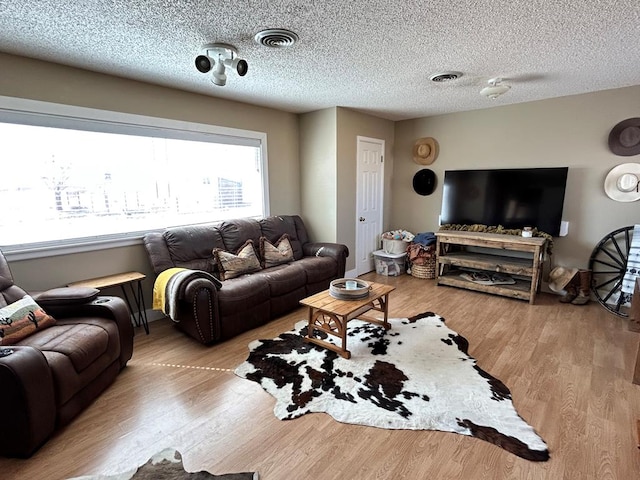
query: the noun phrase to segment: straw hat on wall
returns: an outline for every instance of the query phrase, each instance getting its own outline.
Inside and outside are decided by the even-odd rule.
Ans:
[[[439,152],[439,147],[437,141],[431,137],[417,139],[413,149],[413,161],[418,164],[423,165],[429,165],[435,161]]]

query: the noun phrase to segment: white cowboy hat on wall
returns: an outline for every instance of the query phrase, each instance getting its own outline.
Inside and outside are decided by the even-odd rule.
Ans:
[[[605,179],[604,186],[605,193],[613,200],[621,202],[632,202],[640,199],[640,164],[636,163],[625,163],[614,167],[607,175]]]

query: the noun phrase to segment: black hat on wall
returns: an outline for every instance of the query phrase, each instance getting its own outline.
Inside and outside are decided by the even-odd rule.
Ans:
[[[420,195],[426,196],[431,194],[435,190],[436,184],[436,175],[432,170],[428,169],[422,169],[416,173],[413,178],[413,187],[414,191]]]
[[[621,156],[631,156],[640,154],[640,117],[626,119],[614,126],[609,135],[608,141],[610,150],[615,154]]]

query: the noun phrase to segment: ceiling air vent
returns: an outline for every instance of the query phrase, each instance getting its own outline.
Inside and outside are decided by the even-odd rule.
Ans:
[[[462,76],[462,72],[455,72],[452,71],[448,72],[444,72],[431,75],[429,78],[432,82],[442,83],[458,79]]]
[[[280,48],[289,47],[293,45],[298,41],[298,35],[291,31],[283,29],[267,29],[259,32],[255,35],[255,41],[261,45],[273,48]]]

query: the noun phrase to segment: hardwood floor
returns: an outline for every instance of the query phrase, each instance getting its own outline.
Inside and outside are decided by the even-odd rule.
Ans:
[[[256,384],[236,377],[231,370],[246,358],[248,342],[257,338],[272,338],[305,316],[304,308],[222,344],[206,348],[178,332],[168,320],[152,322],[149,336],[137,328],[133,358],[114,384],[93,404],[28,460],[0,458],[1,479],[63,478],[92,474],[117,474],[145,462],[151,455],[168,446],[181,451],[186,470],[219,473],[238,471],[259,471],[262,480],[299,479],[626,479],[640,478],[640,457],[636,423],[640,416],[640,386],[631,383],[640,333],[628,331],[628,320],[613,316],[595,302],[582,307],[559,303],[556,296],[539,294],[536,304],[443,286],[409,276],[389,277],[368,274],[362,278],[398,286],[390,296],[390,317],[404,317],[431,310],[445,317],[448,326],[470,340],[470,353],[482,368],[503,381],[511,390],[516,409],[549,445],[551,460],[541,463],[526,461],[484,441],[460,435],[433,431],[397,431],[341,424],[324,414],[312,414],[290,421],[278,421],[272,412],[275,401]]]

